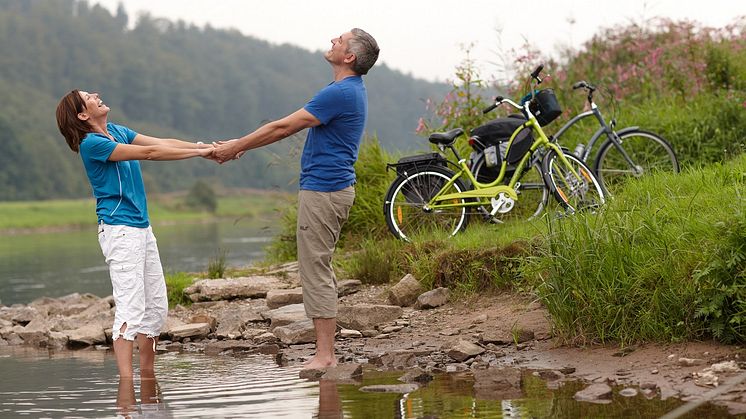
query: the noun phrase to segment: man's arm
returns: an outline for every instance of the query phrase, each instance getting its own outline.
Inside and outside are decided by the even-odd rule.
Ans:
[[[297,111],[281,119],[266,124],[249,134],[240,138],[219,144],[214,151],[214,155],[217,160],[221,162],[236,158],[237,154],[252,149],[264,146],[278,141],[294,134],[304,129],[314,127],[321,124],[320,120],[304,109],[302,108]]]

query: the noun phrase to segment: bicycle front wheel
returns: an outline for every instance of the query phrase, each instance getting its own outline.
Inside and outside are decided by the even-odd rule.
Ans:
[[[463,230],[467,226],[469,214],[465,205],[467,199],[455,199],[448,203],[451,207],[431,209],[427,204],[438,192],[449,193],[463,192],[467,189],[463,182],[459,179],[446,189],[442,189],[455,174],[448,169],[436,167],[430,167],[397,177],[388,189],[384,202],[384,213],[387,225],[391,233],[401,240],[410,241],[414,237],[420,235],[433,235],[437,238],[444,238],[452,236]]]
[[[566,212],[573,213],[581,211],[589,211],[594,212],[605,203],[605,193],[598,180],[589,168],[579,159],[570,153],[564,155],[570,166],[564,164],[555,150],[551,150],[544,158],[542,165],[546,183],[557,201]]]
[[[615,144],[611,139],[607,139],[600,147],[595,163],[594,170],[600,182],[610,193],[618,190],[628,180],[653,173],[665,171],[679,172],[679,164],[672,146],[664,139],[658,135],[647,131],[637,129],[619,133],[620,145]],[[621,152],[619,146],[623,148],[634,165],[630,165]]]
[[[508,213],[497,213],[491,217],[492,221],[503,222],[511,220],[529,220],[541,214],[548,200],[549,193],[543,180],[541,172],[540,161],[526,168],[520,176],[518,185],[516,191],[518,198],[513,207]],[[477,181],[481,183],[488,183],[492,182],[498,177],[500,167],[486,167],[484,156],[482,153],[476,160],[471,169]],[[489,213],[488,208],[480,207],[484,215],[489,218]],[[507,184],[513,174],[507,173],[503,183]]]

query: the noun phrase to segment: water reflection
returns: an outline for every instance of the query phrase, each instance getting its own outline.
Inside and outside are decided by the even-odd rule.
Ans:
[[[682,404],[680,400],[637,397],[622,397],[615,391],[612,403],[602,405],[576,402],[572,396],[586,384],[571,381],[551,390],[541,378],[524,370],[518,394],[509,399],[477,397],[474,391],[473,378],[468,374],[436,376],[430,383],[409,394],[360,392],[362,385],[394,384],[403,371],[382,373],[366,368],[362,382],[342,383],[331,381],[310,382],[299,378],[299,367],[279,367],[268,356],[209,356],[189,353],[160,355],[156,361],[157,377],[136,369],[134,380],[119,381],[112,351],[94,350],[50,352],[23,348],[0,348],[0,417],[100,417],[125,416],[209,418],[235,417],[250,418],[429,418],[597,418],[657,418]],[[727,417],[726,409],[705,404],[684,418]]]
[[[0,303],[7,305],[18,303],[26,304],[39,297],[58,297],[77,292],[82,293],[89,292],[103,297],[111,294],[111,286],[106,265],[96,238],[96,229],[52,233],[42,233],[0,237]],[[227,265],[231,267],[246,266],[264,257],[264,249],[271,240],[273,233],[267,229],[265,222],[244,220],[240,222],[227,221],[210,223],[160,226],[154,224],[154,230],[157,238],[163,266],[166,272],[186,272],[205,271],[209,263],[220,251],[225,254]]]
[[[156,378],[152,371],[150,372],[143,371],[140,380],[140,404],[138,405],[135,393],[135,379],[128,377],[120,378],[118,387],[116,404],[117,408],[117,413],[120,417],[131,418],[134,416],[142,416],[162,418],[169,418],[173,417],[163,401],[161,392]]]
[[[320,380],[318,384],[319,386],[319,405],[316,417],[320,419],[336,419],[344,417],[342,409],[342,405],[337,387],[337,383],[335,381],[325,380]]]

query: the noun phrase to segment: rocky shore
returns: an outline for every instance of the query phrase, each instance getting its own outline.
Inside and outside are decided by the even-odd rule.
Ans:
[[[390,370],[405,370],[405,384],[365,390],[407,392],[427,382],[437,373],[473,374],[475,395],[492,399],[521,397],[521,370],[530,370],[555,387],[569,380],[581,380],[589,385],[575,395],[576,400],[607,404],[615,391],[622,395],[668,398],[676,397],[686,401],[705,399],[727,407],[732,414],[746,414],[746,353],[739,347],[707,342],[691,342],[672,345],[645,345],[634,347],[604,346],[580,347],[564,345],[552,335],[547,313],[540,304],[518,295],[498,294],[454,299],[445,288],[428,291],[410,274],[393,286],[364,286],[357,280],[340,280],[337,352],[341,366],[323,371],[302,371],[303,376],[310,379],[354,380],[360,377],[364,365]],[[259,276],[198,281],[185,290],[194,304],[188,307],[178,306],[171,310],[158,347],[159,351],[198,352],[216,356],[250,353],[271,355],[279,365],[299,365],[313,354],[315,337],[312,322],[305,317],[296,263],[276,267]],[[89,294],[73,294],[59,298],[41,298],[27,305],[0,306],[0,345],[25,345],[53,350],[74,350],[88,347],[109,348],[114,311],[112,296],[102,298]]]

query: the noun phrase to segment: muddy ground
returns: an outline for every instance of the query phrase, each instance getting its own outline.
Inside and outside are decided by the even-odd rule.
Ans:
[[[341,361],[354,362],[358,360],[373,362],[384,353],[415,352],[429,361],[434,371],[454,372],[459,370],[509,366],[519,368],[550,371],[549,377],[636,388],[650,397],[675,397],[687,401],[710,400],[727,407],[732,414],[746,414],[746,354],[740,346],[723,345],[712,341],[669,344],[644,344],[623,348],[616,344],[577,346],[553,336],[547,311],[540,304],[525,297],[507,294],[492,294],[457,300],[431,310],[404,309],[409,325],[391,334],[367,338],[341,339],[337,341],[337,352]],[[455,363],[443,355],[460,340],[478,343],[487,349],[487,353],[462,363]],[[343,304],[382,301],[384,288],[368,287],[355,294],[343,298]],[[313,345],[300,345],[282,349],[290,363],[301,363],[313,354]],[[480,340],[486,336],[512,336],[513,342],[483,344]],[[731,368],[719,369],[713,365],[730,365]],[[394,368],[407,369],[402,364]]]

